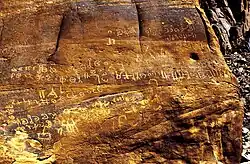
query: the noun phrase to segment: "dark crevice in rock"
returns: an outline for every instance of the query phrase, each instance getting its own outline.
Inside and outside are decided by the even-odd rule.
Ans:
[[[51,54],[47,60],[52,62],[56,64],[66,64],[62,62],[61,62],[60,58],[57,53],[58,51],[59,45],[61,38],[64,27],[65,17],[65,15],[63,15],[61,21],[58,34],[57,38],[54,52]]]
[[[0,22],[0,48],[3,44],[3,36],[5,27],[5,23],[3,19],[1,19]],[[6,54],[1,54],[0,59],[0,63],[2,61],[6,61],[11,60],[4,55]]]
[[[3,37],[4,30],[5,26],[4,24],[4,20],[2,19],[0,23],[1,27],[0,25],[0,47],[2,45]]]
[[[61,20],[61,23],[59,28],[58,37],[57,38],[55,52],[51,55],[54,55],[57,51],[59,47],[59,43],[61,38],[61,35],[63,30],[65,17],[64,15]]]
[[[52,155],[46,157],[40,158],[42,157],[37,158],[37,160],[43,162],[41,161],[45,161],[52,157]]]
[[[141,40],[143,28],[143,21],[140,13],[140,9],[138,8],[140,8],[138,4],[136,2],[132,2],[136,5],[135,6],[137,12],[138,24],[139,34],[138,38],[140,46],[141,52],[143,51],[142,48],[142,44]]]
[[[233,13],[234,16],[238,22],[242,22],[243,21],[242,18],[242,11],[241,13],[242,7],[242,0],[228,0],[228,4]]]

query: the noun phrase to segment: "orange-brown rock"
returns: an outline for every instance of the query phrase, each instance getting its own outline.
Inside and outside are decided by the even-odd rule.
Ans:
[[[61,0],[0,0],[0,131],[0,163],[30,164],[37,163],[79,164],[96,163],[118,164],[137,163],[164,163],[168,164],[209,163],[238,164],[240,160],[241,152],[241,132],[243,116],[243,107],[238,94],[237,82],[227,66],[219,49],[217,40],[196,0],[171,0],[167,1],[153,0],[83,0],[79,1]]]

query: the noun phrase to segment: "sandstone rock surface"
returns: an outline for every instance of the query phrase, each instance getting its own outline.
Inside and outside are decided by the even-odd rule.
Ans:
[[[0,5],[0,138],[0,163],[6,164],[11,163],[49,163],[75,164],[98,163],[164,163],[168,164],[173,163],[215,163],[236,164],[240,162],[241,152],[241,134],[243,115],[243,105],[239,99],[237,82],[225,62],[218,46],[218,42],[204,14],[196,0],[171,0],[167,1],[157,0],[83,0],[79,1],[61,0],[1,0]]]

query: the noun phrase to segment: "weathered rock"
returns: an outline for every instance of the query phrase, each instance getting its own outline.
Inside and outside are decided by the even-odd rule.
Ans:
[[[232,50],[233,52],[237,51],[241,48],[246,48],[250,50],[247,44],[249,44],[248,36],[250,24],[249,0],[201,0],[200,3],[212,25],[220,42],[221,50],[224,54],[230,54]],[[237,32],[234,31],[237,30]]]
[[[241,135],[243,115],[243,106],[239,99],[237,83],[226,64],[220,51],[216,37],[203,12],[198,6],[198,1],[193,0],[183,1],[179,0],[161,1],[150,0],[146,1],[89,0],[79,1],[62,0],[42,1],[38,0],[32,1],[2,0],[0,16],[0,28],[1,34],[0,57],[0,111],[0,140],[1,144],[0,155],[1,163],[135,163],[239,163],[241,154]]]

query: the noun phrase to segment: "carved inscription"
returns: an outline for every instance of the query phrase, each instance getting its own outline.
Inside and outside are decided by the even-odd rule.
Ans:
[[[96,122],[96,123],[101,122],[105,123],[106,122],[112,122],[112,126],[113,130],[116,130],[123,127],[124,125],[137,126],[140,122],[147,121],[145,118],[144,121],[142,117],[139,113],[146,109],[149,104],[149,100],[144,97],[142,93],[136,92],[130,92],[126,93],[107,96],[87,101],[82,103],[77,106],[72,106],[74,107],[64,109],[63,115],[66,117],[67,115],[71,117],[75,115],[75,121],[84,124]],[[130,120],[132,116],[138,112],[138,118],[134,118],[133,121]],[[105,122],[105,118],[110,118],[108,119]],[[122,109],[118,108],[122,105]]]
[[[94,66],[90,60],[87,66],[83,67],[79,69],[68,67],[67,72],[72,72],[68,75],[61,75],[57,72],[59,72],[55,66],[51,65],[48,66],[42,65],[30,67],[32,69],[16,68],[11,69],[11,77],[14,81],[24,79],[28,81],[34,81],[46,83],[67,84],[84,84],[88,83],[97,84],[113,84],[118,83],[137,82],[141,81],[144,85],[151,84],[153,80],[159,82],[174,81],[186,80],[193,79],[207,79],[223,77],[230,75],[230,72],[222,70],[218,68],[206,67],[208,68],[203,67],[177,68],[170,68],[173,66],[167,65],[161,66],[161,70],[156,71],[151,69],[151,68],[141,72],[131,70],[127,70],[125,65],[121,63],[111,64],[107,64],[109,62],[93,61]],[[52,97],[57,98],[57,94],[52,91],[48,96]],[[40,96],[41,98],[45,96],[43,94],[41,90]],[[107,70],[100,67],[104,66]]]
[[[33,107],[45,106],[51,104],[55,104],[61,99],[71,99],[82,98],[86,97],[90,95],[99,94],[102,92],[102,87],[100,86],[95,86],[87,88],[82,88],[79,90],[75,91],[71,89],[66,89],[66,87],[60,86],[56,87],[50,86],[52,87],[48,87],[45,89],[41,88],[37,90],[36,95],[36,97],[28,98],[29,97],[20,96],[20,98],[18,99],[14,99],[10,98],[10,99],[6,104],[4,107],[5,109],[12,110],[16,107],[22,106],[23,107]]]
[[[121,105],[126,106],[130,104],[141,105],[139,104],[144,104],[146,100],[143,100],[143,95],[138,92],[128,92],[128,93],[94,98],[92,99],[81,102],[78,106],[72,105],[74,106],[64,109],[57,109],[56,112],[41,113],[37,115],[26,114],[19,115],[16,110],[19,104],[13,104],[14,99],[10,104],[5,105],[5,110],[1,110],[1,115],[6,116],[7,122],[6,126],[1,126],[2,133],[7,132],[6,128],[32,132],[32,136],[35,132],[35,136],[40,140],[45,142],[50,141],[53,137],[52,133],[56,130],[57,134],[61,136],[70,133],[77,133],[78,129],[77,125],[78,119],[59,119],[57,118],[61,113],[66,114],[79,113],[80,115],[76,114],[77,118],[81,119],[81,122],[85,120],[85,122],[93,121],[97,121],[101,117],[108,117],[112,113],[116,115],[118,114],[119,110],[116,109],[117,105]],[[37,92],[37,97],[42,99],[50,97],[55,98],[62,98],[64,97],[68,99],[67,95],[67,91],[62,89],[61,87],[57,88],[51,87],[50,89],[44,90],[39,89]],[[138,109],[132,105],[132,110],[125,107],[122,111],[128,114],[132,112],[136,112]],[[117,122],[117,126],[120,127],[122,126],[121,118],[126,116],[118,116]],[[75,97],[83,96],[80,91],[77,95],[75,92]],[[93,91],[97,91],[97,88],[93,88]],[[23,103],[27,103],[32,101],[21,102]],[[27,104],[27,108],[30,104]],[[23,110],[25,108],[22,106]]]
[[[25,81],[32,84],[46,84],[46,87],[36,87],[36,91],[31,91],[27,89],[22,92],[30,93],[30,97],[24,94],[20,91],[14,92],[10,92],[11,96],[7,99],[1,108],[3,109],[0,114],[7,119],[6,126],[1,126],[0,133],[6,133],[10,127],[18,130],[27,131],[32,131],[39,140],[44,142],[48,142],[54,139],[53,134],[64,136],[68,134],[77,134],[79,131],[79,123],[86,122],[94,122],[109,117],[113,116],[111,120],[113,131],[128,125],[133,127],[137,126],[141,122],[149,121],[150,117],[146,118],[139,113],[147,108],[147,104],[149,104],[149,100],[144,98],[140,93],[134,92],[112,96],[96,97],[93,95],[100,95],[106,91],[102,87],[108,84],[129,84],[155,87],[166,84],[168,82],[177,82],[197,80],[203,81],[218,78],[230,77],[230,72],[217,68],[212,65],[198,65],[191,67],[182,67],[182,63],[175,68],[170,64],[166,63],[155,68],[142,65],[142,69],[132,69],[127,63],[119,61],[114,63],[110,60],[85,58],[85,62],[81,63],[81,67],[66,66],[50,65],[39,64],[39,65],[11,68],[10,73],[10,79],[15,83],[21,81]],[[52,110],[54,112],[43,112],[39,111],[55,105],[63,103],[65,100],[78,102],[78,105],[66,105],[66,108],[59,107]],[[62,113],[68,115],[74,114],[78,117],[68,119],[59,117]],[[27,109],[35,109],[40,107],[38,114],[34,115],[27,112]],[[67,87],[70,85],[77,86],[82,85],[77,89]],[[167,55],[162,48],[159,55]],[[154,107],[156,111],[161,110],[162,106]],[[122,110],[116,108],[120,105],[123,105]],[[152,61],[159,60],[154,55]],[[84,100],[92,96],[93,99]],[[187,17],[187,23],[191,24]],[[19,114],[18,111],[25,111]],[[139,117],[134,119],[135,115]],[[151,60],[146,61],[151,63]]]
[[[36,138],[42,142],[52,142],[61,137],[69,135],[76,135],[83,132],[83,126],[87,132],[90,124],[98,125],[102,128],[108,128],[113,131],[120,130],[125,127],[135,127],[152,120],[154,116],[150,112],[160,111],[164,108],[160,105],[150,106],[152,100],[148,97],[144,97],[143,92],[145,88],[153,88],[174,83],[191,82],[205,82],[220,78],[230,77],[230,72],[219,68],[207,60],[208,66],[202,62],[186,61],[180,62],[178,58],[174,56],[173,52],[163,46],[155,47],[153,41],[164,41],[168,43],[175,41],[205,41],[206,39],[202,22],[197,12],[192,9],[171,9],[159,8],[159,10],[151,12],[159,12],[155,17],[151,17],[151,13],[143,12],[144,16],[139,24],[142,28],[140,30],[136,27],[112,28],[104,30],[105,36],[99,50],[94,48],[90,52],[88,48],[84,49],[83,53],[76,63],[63,65],[53,64],[45,64],[29,65],[18,67],[6,68],[2,82],[8,85],[24,84],[25,87],[32,86],[32,90],[19,91],[6,94],[0,95],[3,100],[0,106],[1,110],[0,114],[4,119],[0,129],[0,134],[13,133],[16,131],[28,132],[29,136]],[[142,48],[140,52],[134,51],[133,47],[128,49],[132,56],[126,54],[128,58],[124,57],[122,53],[124,48],[120,45],[122,39],[137,36],[138,30],[140,34],[139,39],[141,48],[145,43],[146,49]],[[114,86],[118,88],[116,92],[119,92],[119,88],[124,85],[135,86],[142,92],[137,91],[133,92],[128,87],[126,92],[109,95],[107,87]],[[106,55],[111,53],[111,51],[107,53],[101,46],[111,48],[114,58],[110,58]],[[180,16],[176,18],[177,12]],[[147,46],[148,38],[150,43]]]
[[[77,133],[79,131],[77,126],[76,125],[75,121],[72,119],[68,120],[64,120],[58,123],[61,125],[60,128],[57,129],[58,134],[60,135],[64,135],[70,133]]]
[[[204,26],[199,14],[196,9],[190,8],[168,8],[160,6],[155,9],[151,11],[148,11],[146,7],[146,9],[139,9],[140,12],[144,19],[142,20],[143,24],[142,32],[143,36],[147,37],[152,38],[155,40],[174,41],[206,41],[206,38]],[[143,40],[147,40],[145,37]]]
[[[14,115],[10,115],[9,118],[8,123],[13,125],[14,126],[19,127],[23,129],[28,131],[29,130],[35,130],[42,129],[43,133],[44,132],[49,128],[51,128],[52,124],[51,120],[54,120],[57,115],[56,113],[43,113],[39,115],[28,115],[25,117],[15,117]]]

